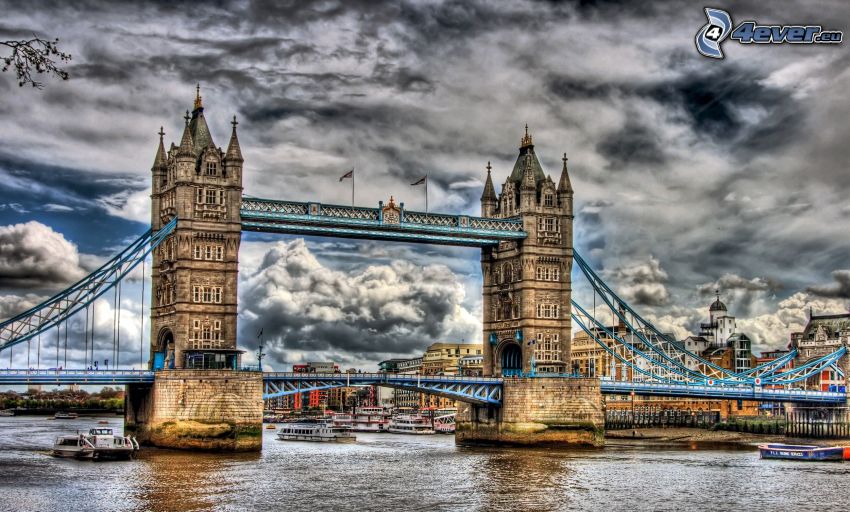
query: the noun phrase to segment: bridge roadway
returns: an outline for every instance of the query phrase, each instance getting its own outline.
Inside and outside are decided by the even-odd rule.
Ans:
[[[264,399],[321,389],[348,386],[378,385],[445,396],[466,402],[500,406],[503,378],[411,375],[376,373],[338,373],[332,374],[265,372],[263,376],[264,382]],[[714,399],[752,400],[766,402],[780,402],[846,404],[847,393],[814,391],[798,389],[769,389],[752,386],[720,386],[619,381],[602,378],[601,383],[602,394],[653,396]],[[139,370],[0,369],[0,385],[27,385],[31,384],[54,385],[122,385],[138,383],[154,383],[155,371]]]

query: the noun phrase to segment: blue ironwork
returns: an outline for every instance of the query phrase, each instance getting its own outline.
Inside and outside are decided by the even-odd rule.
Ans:
[[[485,405],[500,405],[502,394],[502,378],[451,376],[411,375],[384,373],[264,373],[264,399],[336,387],[374,385],[420,392],[442,396],[460,401]]]
[[[0,370],[0,385],[68,385],[72,384],[87,385],[122,385],[138,383],[153,383],[155,372],[147,370],[80,370],[54,369],[6,369]]]
[[[757,386],[712,386],[665,383],[619,381],[606,379],[601,379],[601,389],[604,394],[630,395],[633,391],[636,395],[653,396],[729,399],[746,400],[765,402],[824,403],[834,404],[844,404],[847,399],[847,393],[833,392],[813,391],[798,389],[774,389]]]
[[[0,324],[0,349],[4,349],[32,338],[59,324],[91,303],[109,290],[128,274],[175,229],[177,221],[176,217],[157,231],[149,230],[101,267],[67,289],[36,306]]]
[[[253,231],[384,240],[480,247],[495,245],[504,240],[521,240],[527,237],[521,219],[495,219],[400,210],[401,214],[397,223],[387,222],[382,213],[382,208],[370,208],[295,202],[243,197],[240,211],[243,229]]]

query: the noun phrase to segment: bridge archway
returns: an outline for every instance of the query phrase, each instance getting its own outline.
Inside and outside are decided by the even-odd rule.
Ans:
[[[514,342],[509,342],[504,345],[501,350],[501,358],[500,356],[502,375],[507,376],[521,372],[523,359],[521,346]]]
[[[157,349],[153,356],[153,369],[171,368],[175,368],[175,346],[174,335],[170,328],[167,327],[160,330],[157,343]]]

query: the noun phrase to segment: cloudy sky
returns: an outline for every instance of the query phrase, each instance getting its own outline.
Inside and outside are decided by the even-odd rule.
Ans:
[[[3,318],[28,307],[80,278],[145,230],[149,217],[149,174],[161,125],[168,141],[177,140],[199,81],[215,143],[226,146],[231,117],[236,114],[245,162],[244,193],[260,197],[347,203],[351,189],[336,178],[352,166],[357,169],[357,203],[370,206],[393,195],[414,210],[425,207],[421,189],[408,184],[428,172],[431,210],[477,214],[486,163],[492,160],[497,188],[512,167],[524,123],[528,123],[544,168],[557,180],[562,152],[567,152],[576,199],[576,247],[639,310],[682,338],[696,329],[717,286],[742,329],[756,339],[758,349],[785,345],[790,330],[801,328],[808,306],[820,312],[846,311],[850,298],[850,174],[847,170],[850,137],[849,46],[723,44],[726,60],[705,59],[694,49],[694,35],[707,22],[700,6],[679,2],[656,2],[636,8],[625,2],[336,2],[157,2],[126,6],[113,2],[1,2],[0,41],[37,35],[60,38],[60,49],[72,54],[68,82],[46,78],[44,89],[19,88],[10,72],[0,74],[0,309]],[[245,234],[240,259],[240,346],[255,349],[255,332],[263,326],[271,368],[285,369],[293,362],[330,359],[371,370],[380,359],[417,353],[433,341],[481,341],[479,252],[469,249]],[[827,28],[847,31],[850,7],[842,0],[819,2],[713,2],[737,20],[754,19],[764,23],[823,23]],[[142,294],[138,281],[127,285],[121,300],[123,364],[138,364]],[[113,300],[101,300],[95,309],[96,359],[107,357],[112,342]],[[82,317],[70,324],[70,360],[83,360]],[[588,301],[587,287],[574,275],[577,299]],[[45,336],[43,350],[54,358],[55,336]],[[26,365],[26,350],[13,350],[13,364]]]

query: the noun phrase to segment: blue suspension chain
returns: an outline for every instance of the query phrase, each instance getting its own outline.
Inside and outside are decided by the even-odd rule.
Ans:
[[[143,369],[143,359],[144,337],[144,314],[145,304],[144,300],[145,294],[145,258],[143,258],[142,263],[142,276],[141,280],[142,284],[141,297],[141,318],[140,325],[141,323],[140,332],[140,359],[139,370]]]
[[[117,331],[116,349],[116,353],[114,363],[116,370],[120,365],[120,334],[121,306],[121,299],[122,285],[123,281],[119,281],[117,288],[118,288]]]
[[[88,347],[89,313],[89,305],[87,304],[85,308],[85,320],[84,339],[85,343],[84,354],[84,365],[87,369],[89,368],[88,359]]]
[[[67,360],[68,338],[68,324],[69,320],[67,318],[65,321],[65,327],[64,348],[64,367],[67,368]]]

